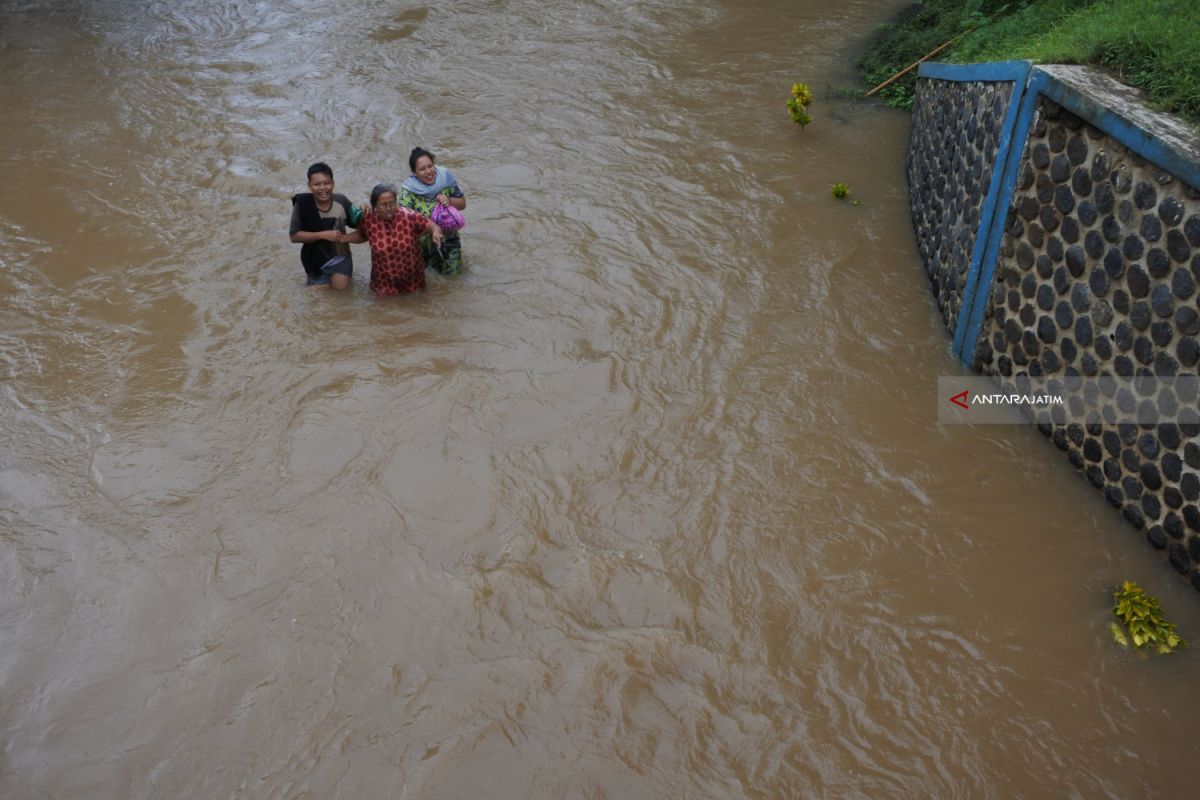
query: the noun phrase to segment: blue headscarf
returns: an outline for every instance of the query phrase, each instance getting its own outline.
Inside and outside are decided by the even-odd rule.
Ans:
[[[403,189],[418,197],[428,200],[432,200],[446,188],[456,185],[456,180],[449,170],[440,166],[435,166],[435,182],[431,185],[426,184],[414,175],[406,179],[402,185]]]

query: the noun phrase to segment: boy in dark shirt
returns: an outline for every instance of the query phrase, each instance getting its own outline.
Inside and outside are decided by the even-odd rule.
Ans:
[[[309,192],[296,194],[292,198],[293,207],[289,231],[290,241],[302,244],[301,261],[307,276],[306,286],[327,286],[340,290],[349,287],[353,269],[346,226],[357,227],[363,212],[342,194],[335,193],[332,169],[322,161],[311,165],[307,171]]]

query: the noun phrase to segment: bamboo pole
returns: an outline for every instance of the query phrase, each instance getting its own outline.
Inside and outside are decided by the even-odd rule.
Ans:
[[[972,29],[956,36],[931,51],[924,56],[890,77],[886,80],[865,93],[864,97],[870,97],[883,88],[889,85],[899,78],[906,74],[923,62],[940,52],[959,39],[968,34],[974,32],[975,28]]]

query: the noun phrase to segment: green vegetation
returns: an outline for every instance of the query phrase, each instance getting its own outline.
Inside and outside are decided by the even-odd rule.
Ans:
[[[1158,653],[1165,654],[1170,653],[1178,647],[1186,645],[1185,641],[1175,633],[1175,625],[1165,620],[1159,601],[1133,582],[1126,580],[1114,594],[1115,605],[1112,611],[1124,624],[1137,649],[1151,645]],[[1128,646],[1128,641],[1123,630],[1113,622],[1111,628],[1115,641],[1123,646]]]
[[[831,193],[834,198],[840,199],[844,199],[848,197],[850,193],[849,187],[844,183],[838,182],[831,185]]]
[[[791,89],[792,97],[786,102],[793,122],[803,127],[812,121],[806,110],[813,99],[812,92],[806,84],[794,83]]]
[[[870,87],[878,84],[949,40],[954,42],[930,60],[957,63],[1027,59],[1040,63],[1085,64],[1103,68],[1124,82],[1146,90],[1154,106],[1200,124],[1200,4],[1192,0],[929,0],[908,10],[898,22],[884,26],[879,37],[859,63],[861,74]],[[911,107],[915,70],[879,92],[888,102],[899,107]]]

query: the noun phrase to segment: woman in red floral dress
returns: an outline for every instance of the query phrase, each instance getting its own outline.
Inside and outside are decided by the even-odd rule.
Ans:
[[[391,184],[379,184],[371,191],[371,209],[361,220],[357,231],[347,235],[350,242],[369,242],[371,253],[370,289],[377,295],[395,295],[425,289],[425,264],[419,241],[422,235],[431,231],[434,244],[439,246],[443,239],[443,232],[435,223],[414,210],[397,207],[397,187]]]

